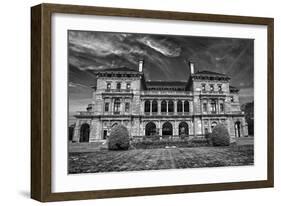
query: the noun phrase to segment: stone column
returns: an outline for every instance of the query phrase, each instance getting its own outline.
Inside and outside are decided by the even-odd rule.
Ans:
[[[114,112],[114,99],[112,97],[111,101],[111,105],[110,112],[112,115]]]
[[[145,101],[142,101],[142,108],[143,106],[142,110],[142,114],[146,113],[145,112]]]
[[[168,116],[168,105],[169,101],[166,101],[166,112]]]
[[[217,98],[216,103],[216,108],[217,106],[216,110],[216,114],[219,114],[219,100]]]
[[[158,107],[157,110],[159,116],[161,113],[161,100],[157,100],[157,105]]]
[[[174,112],[176,115],[177,111],[177,100],[174,100]]]
[[[182,100],[182,113],[183,115],[185,110],[184,107],[184,100]]]
[[[74,131],[73,137],[72,141],[75,142],[79,142],[80,136],[80,121],[78,120],[76,120]]]
[[[152,100],[150,100],[150,115],[152,115]]]

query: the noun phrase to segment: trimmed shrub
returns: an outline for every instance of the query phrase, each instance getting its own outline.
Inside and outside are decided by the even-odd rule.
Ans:
[[[218,124],[213,130],[211,134],[211,138],[213,146],[229,146],[230,144],[230,138],[227,128],[222,124]]]
[[[122,125],[116,125],[112,130],[108,138],[108,149],[111,150],[128,150],[130,145],[130,142],[129,135],[128,131],[126,127]]]

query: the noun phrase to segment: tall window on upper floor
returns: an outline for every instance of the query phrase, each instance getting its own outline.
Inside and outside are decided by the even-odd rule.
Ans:
[[[222,103],[220,103],[220,112],[224,112],[224,104]]]
[[[116,89],[119,90],[121,89],[121,82],[118,82],[116,86]]]
[[[121,103],[119,98],[117,98],[116,100],[115,98],[114,105],[114,113],[116,114],[120,114],[120,105]]]
[[[232,102],[234,102],[234,97],[232,95],[230,98],[231,103]]]
[[[131,89],[131,83],[127,83],[126,85],[126,89],[129,90]]]
[[[180,100],[178,100],[177,103],[177,111],[178,113],[182,113],[183,111],[182,101]]]
[[[174,104],[172,100],[169,100],[168,103],[168,112],[170,113],[174,112]]]
[[[164,99],[161,103],[161,112],[163,113],[167,112],[167,103]]]
[[[222,85],[218,85],[218,91],[221,92],[222,92]]]
[[[109,112],[109,102],[106,102],[104,106],[104,110],[105,112]]]
[[[215,101],[211,101],[211,113],[216,113],[216,102]]]
[[[214,85],[212,83],[210,86],[210,91],[213,92],[214,90]]]
[[[147,100],[145,102],[145,106],[144,104],[145,108],[144,109],[145,113],[149,113],[150,111],[150,102],[151,101]]]
[[[203,103],[203,112],[207,112],[207,103]]]
[[[202,91],[205,92],[206,90],[206,84],[202,84],[201,87],[202,85]]]
[[[153,100],[152,103],[152,111],[153,113],[157,113],[158,111],[158,105],[156,100]]]
[[[127,114],[130,110],[130,104],[131,103],[127,102],[125,104],[125,111]]]
[[[184,112],[189,112],[189,103],[186,99],[184,102]]]
[[[107,84],[107,90],[110,90],[111,88],[111,83],[109,81]]]

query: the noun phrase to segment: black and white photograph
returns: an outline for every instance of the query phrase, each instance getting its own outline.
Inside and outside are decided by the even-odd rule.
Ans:
[[[254,39],[156,34],[128,33],[93,31],[68,30],[67,36],[68,40],[68,141],[68,174],[91,173],[118,172],[152,170],[250,166],[254,164]]]

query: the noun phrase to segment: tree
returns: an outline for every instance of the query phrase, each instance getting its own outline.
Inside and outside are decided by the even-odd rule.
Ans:
[[[211,138],[213,146],[229,146],[230,144],[230,137],[227,128],[222,124],[217,124],[219,125],[215,126],[211,134]]]
[[[114,127],[113,128],[108,138],[108,149],[111,150],[128,150],[129,146],[130,146],[129,133],[126,127],[122,125],[118,125]]]

